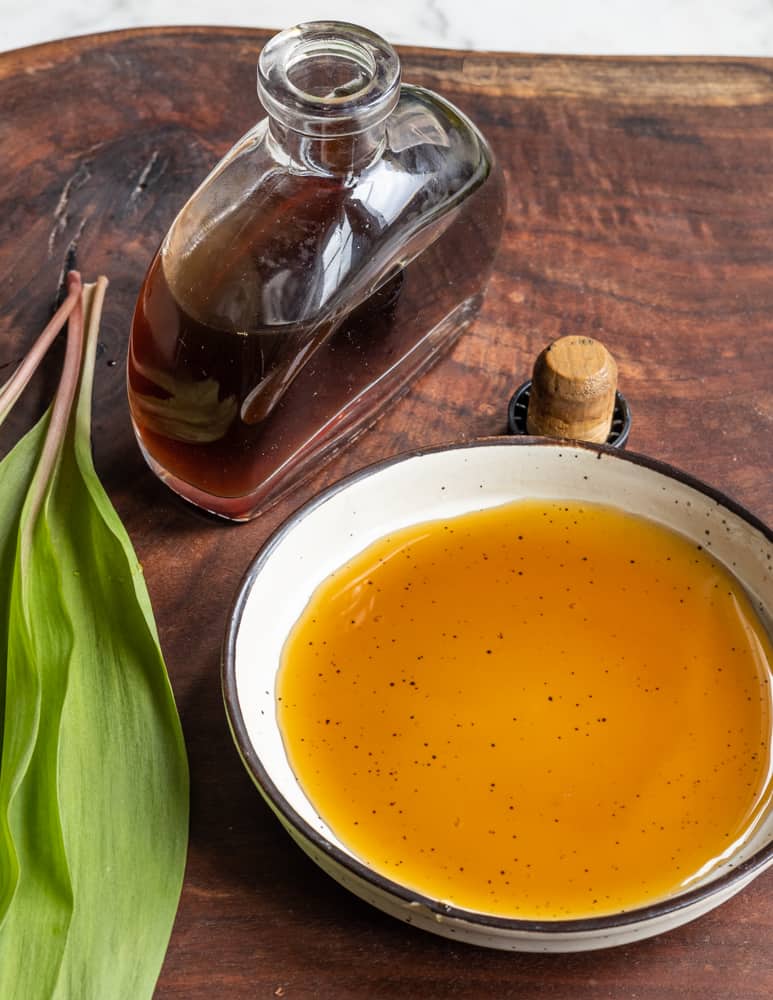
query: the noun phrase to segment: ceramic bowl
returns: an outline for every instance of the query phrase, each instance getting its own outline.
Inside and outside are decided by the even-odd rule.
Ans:
[[[242,760],[262,795],[299,846],[330,875],[361,898],[408,923],[457,940],[502,949],[551,952],[587,950],[623,944],[669,930],[698,917],[728,899],[773,864],[773,815],[769,814],[742,848],[690,889],[638,909],[584,919],[539,921],[496,917],[461,909],[420,895],[375,872],[353,856],[326,825],[303,792],[288,763],[275,712],[275,682],[284,640],[317,585],[350,557],[398,527],[526,498],[569,498],[606,503],[659,522],[708,548],[742,583],[769,631],[773,620],[773,532],[727,497],[674,469],[643,457],[603,447],[533,439],[501,438],[421,452],[389,460],[351,476],[302,507],[281,526],[259,552],[243,581],[234,604],[224,646],[223,685],[228,719]]]

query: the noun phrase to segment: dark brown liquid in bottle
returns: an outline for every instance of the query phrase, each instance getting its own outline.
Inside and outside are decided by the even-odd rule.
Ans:
[[[305,178],[297,191],[277,190],[274,209],[251,213],[249,204],[184,258],[170,276],[161,252],[153,262],[137,301],[128,362],[129,398],[136,431],[150,465],[174,490],[206,509],[237,520],[250,517],[310,473],[377,416],[390,399],[454,340],[478,309],[502,225],[502,178],[495,172],[458,206],[409,237],[413,253],[427,243],[405,267],[385,257],[378,217],[352,207],[337,180]],[[347,237],[335,255],[325,255],[330,225],[345,216]],[[380,276],[374,269],[380,253],[384,262]]]

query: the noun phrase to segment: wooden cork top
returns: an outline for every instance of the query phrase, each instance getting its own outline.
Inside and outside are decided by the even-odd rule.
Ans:
[[[614,411],[617,382],[617,366],[612,356],[600,342],[589,337],[572,335],[557,339],[541,352],[534,365],[527,417],[528,434],[567,438],[603,443],[609,436]]]

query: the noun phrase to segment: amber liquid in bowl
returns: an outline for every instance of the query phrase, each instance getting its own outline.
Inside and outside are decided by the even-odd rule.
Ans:
[[[495,915],[544,919],[575,918],[634,908],[691,886],[749,836],[771,805],[771,642],[739,583],[700,546],[651,522],[589,503],[527,501],[400,530],[373,545],[320,584],[284,646],[276,708],[290,763],[308,797],[340,841],[374,870],[436,900]]]

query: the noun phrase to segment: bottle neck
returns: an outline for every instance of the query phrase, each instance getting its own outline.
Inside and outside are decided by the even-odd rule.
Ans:
[[[361,172],[380,157],[385,143],[385,129],[383,123],[356,134],[325,137],[308,136],[293,130],[274,119],[269,118],[269,127],[272,139],[290,159],[305,169],[337,176],[348,177]]]
[[[269,116],[271,137],[289,157],[307,168],[337,175],[348,175],[358,171],[378,157],[384,143],[386,120],[396,105],[400,90],[400,64],[395,51],[380,37],[358,26],[335,22],[312,22],[283,32],[271,39],[263,49],[258,63],[258,93]]]

